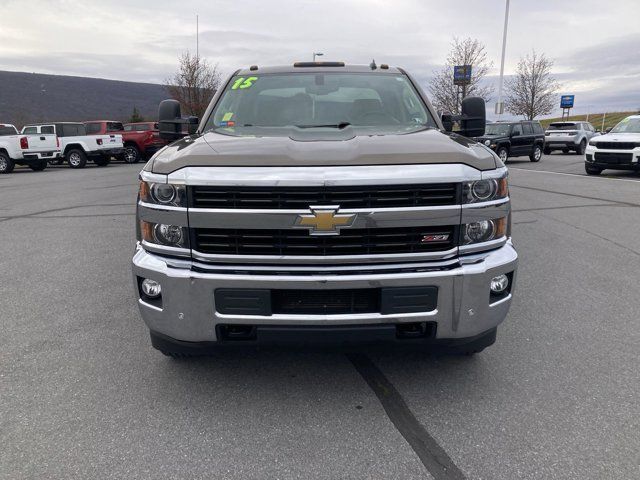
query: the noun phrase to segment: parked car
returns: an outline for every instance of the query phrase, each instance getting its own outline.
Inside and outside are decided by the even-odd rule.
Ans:
[[[29,166],[33,171],[41,171],[46,168],[48,160],[53,159],[60,155],[60,149],[56,136],[52,134],[30,135],[20,135],[14,125],[8,124],[0,124],[0,174],[11,173],[16,164]]]
[[[586,147],[590,139],[598,134],[595,128],[588,122],[554,122],[550,124],[545,133],[546,139],[544,153],[549,154],[555,150],[561,150],[564,154],[574,150],[578,155],[584,155]]]
[[[160,135],[176,141],[162,150],[142,169],[137,209],[138,241],[132,263],[135,297],[155,348],[172,357],[206,353],[220,345],[299,342],[376,343],[385,341],[409,348],[443,348],[470,355],[492,344],[511,303],[518,259],[510,237],[510,202],[506,167],[491,151],[469,138],[483,135],[485,128],[485,102],[480,98],[464,98],[460,116],[445,115],[441,120],[416,81],[402,69],[383,65],[379,68],[333,62],[303,62],[283,67],[252,67],[233,73],[218,90],[198,127],[196,118],[181,118],[179,102],[165,99],[159,109]],[[451,133],[453,122],[460,122],[460,133]]]
[[[114,121],[103,120],[95,121],[85,122],[88,134],[111,134],[116,133],[123,136],[124,150],[123,160],[127,163],[136,163],[143,159],[147,159],[169,142],[159,137],[157,122],[143,122],[124,125],[120,122]]]
[[[585,164],[586,173],[592,175],[599,175],[604,169],[627,170],[640,171],[640,115],[632,115],[624,119],[611,129],[609,133],[591,139],[586,149]]]
[[[22,134],[55,134],[58,139],[62,156],[68,163],[71,168],[84,168],[88,160],[92,161],[98,166],[105,166],[109,164],[111,157],[120,157],[124,154],[122,136],[113,134],[107,135],[87,135],[84,123],[72,122],[54,122],[26,125],[22,130]]]
[[[482,143],[494,151],[504,163],[508,158],[522,156],[528,156],[532,162],[536,162],[540,161],[545,143],[545,137],[543,128],[538,121],[516,121],[512,122],[496,122],[487,124],[485,133],[482,137],[477,137],[476,141]]]

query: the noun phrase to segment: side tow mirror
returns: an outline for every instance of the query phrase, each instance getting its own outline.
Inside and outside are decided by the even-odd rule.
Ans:
[[[453,115],[449,114],[442,114],[441,116],[441,120],[444,128],[446,132],[451,132],[453,129],[454,122]]]
[[[161,102],[158,111],[159,136],[164,139],[172,141],[179,139],[196,132],[198,125],[198,118],[193,116],[182,118],[180,104],[177,100],[169,99]]]
[[[460,134],[467,137],[479,137],[484,135],[486,126],[486,109],[484,100],[480,97],[467,97],[462,100],[461,105],[461,130]]]

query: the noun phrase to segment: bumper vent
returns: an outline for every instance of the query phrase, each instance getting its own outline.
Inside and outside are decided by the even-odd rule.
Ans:
[[[452,226],[425,227],[346,229],[336,236],[311,236],[307,230],[281,229],[209,229],[201,228],[192,230],[192,244],[197,251],[208,254],[237,255],[255,255],[320,256],[388,254],[416,253],[445,251],[457,245],[457,228]],[[446,240],[422,242],[424,237],[434,235],[448,235]]]
[[[190,206],[197,208],[252,209],[308,209],[310,205],[339,205],[343,209],[366,208],[386,208],[453,205],[458,204],[459,189],[456,183],[441,183],[443,184],[413,185],[322,187],[246,187],[240,188],[228,187],[196,186],[190,187]]]
[[[597,162],[609,164],[629,164],[632,162],[633,156],[631,153],[597,152],[595,154],[595,161]]]

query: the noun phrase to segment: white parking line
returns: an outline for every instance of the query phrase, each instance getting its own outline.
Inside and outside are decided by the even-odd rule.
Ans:
[[[615,178],[603,176],[604,177],[596,176],[592,176],[577,174],[565,173],[549,171],[540,170],[528,169],[513,167],[506,167],[510,170],[515,170],[531,172],[536,173],[543,173],[559,175],[581,177],[579,178],[600,179],[604,179],[628,182],[638,183],[640,181],[640,177],[638,180],[626,179]]]

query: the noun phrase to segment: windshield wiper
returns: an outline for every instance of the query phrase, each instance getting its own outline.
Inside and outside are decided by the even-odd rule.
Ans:
[[[349,122],[344,121],[336,124],[329,124],[307,125],[296,125],[296,127],[301,128],[332,128],[343,129],[351,125]]]

